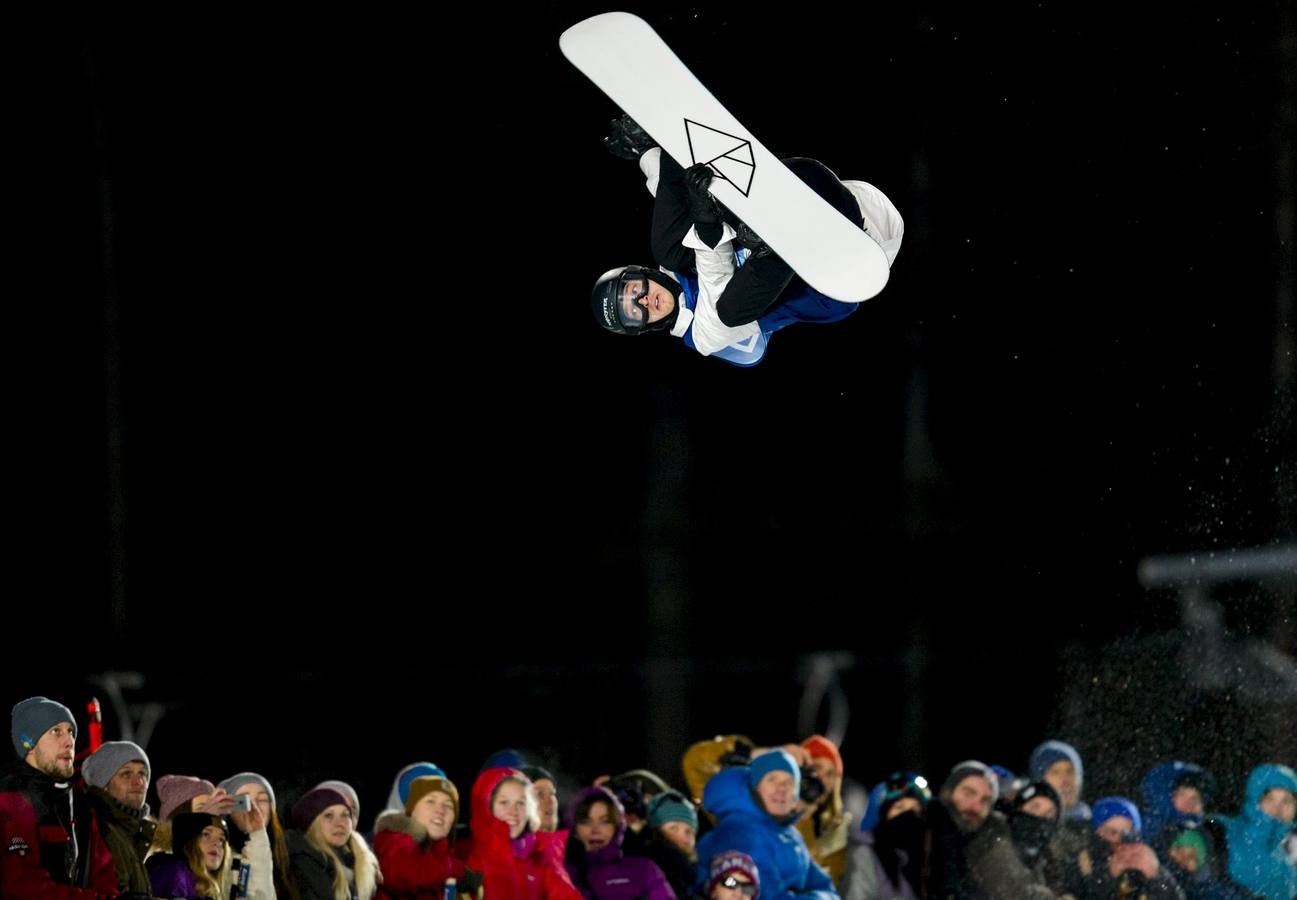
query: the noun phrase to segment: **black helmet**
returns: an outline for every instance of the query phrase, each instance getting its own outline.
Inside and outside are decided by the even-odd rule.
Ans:
[[[678,315],[681,285],[663,272],[640,266],[625,266],[608,271],[598,279],[592,292],[592,309],[597,322],[606,330],[620,334],[634,335],[671,329]],[[646,309],[637,302],[648,293],[648,281],[656,282],[671,291],[676,303],[671,312],[656,322],[649,323]]]

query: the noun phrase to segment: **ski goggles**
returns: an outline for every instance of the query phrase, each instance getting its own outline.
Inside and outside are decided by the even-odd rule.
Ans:
[[[902,772],[898,771],[891,774],[885,783],[883,799],[889,801],[897,799],[903,796],[912,796],[924,803],[928,802],[931,797],[930,786],[924,777],[912,772]]]
[[[732,875],[727,875],[718,885],[722,887],[733,890],[737,890],[747,897],[753,897],[757,895],[757,886],[749,882],[740,882]]]
[[[615,306],[619,322],[628,333],[636,333],[645,329],[648,325],[649,310],[642,302],[647,296],[649,291],[649,281],[642,269],[629,268],[620,276],[615,295]]]

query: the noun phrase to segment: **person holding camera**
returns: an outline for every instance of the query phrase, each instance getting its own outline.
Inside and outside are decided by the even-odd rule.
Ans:
[[[223,790],[219,789],[209,780],[193,776],[181,775],[164,775],[156,780],[156,790],[159,800],[159,824],[154,832],[152,844],[146,857],[145,862],[152,880],[152,868],[159,856],[176,852],[173,834],[173,825],[177,816],[201,812],[222,817],[233,811],[236,801]]]
[[[1072,883],[1068,885],[1069,892],[1084,900],[1126,900],[1184,900],[1184,893],[1171,873],[1162,867],[1153,849],[1142,841],[1142,817],[1133,801],[1120,795],[1099,799],[1093,806],[1091,822],[1092,832],[1089,845],[1068,868],[1072,875]]]
[[[801,744],[808,754],[808,763],[803,766],[800,796],[807,811],[798,822],[798,827],[816,862],[828,872],[835,885],[841,888],[847,862],[851,815],[844,807],[841,793],[844,765],[836,744],[822,735],[813,735]]]
[[[708,781],[703,792],[704,808],[716,818],[716,825],[698,844],[699,865],[695,885],[701,889],[707,884],[709,872],[703,861],[727,850],[739,850],[753,858],[761,876],[763,894],[773,897],[810,897],[819,900],[837,900],[839,895],[828,873],[813,860],[805,841],[794,824],[800,814],[799,803],[802,769],[786,749],[775,749],[754,756],[748,766],[735,766],[722,770]]]
[[[250,900],[291,900],[293,892],[289,885],[289,861],[287,845],[282,826],[277,814],[275,794],[271,785],[265,778],[255,772],[242,772],[221,782],[217,787],[233,797],[236,805],[228,818],[230,847],[242,868],[246,869],[247,885],[246,897]]]

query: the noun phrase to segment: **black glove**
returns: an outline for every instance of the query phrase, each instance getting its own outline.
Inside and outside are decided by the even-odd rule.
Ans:
[[[706,163],[696,163],[685,170],[685,178],[688,191],[688,201],[690,216],[693,223],[701,227],[720,223],[721,219],[720,212],[716,201],[708,191],[708,187],[714,175],[713,171]]]
[[[604,144],[608,151],[617,157],[633,161],[637,161],[643,153],[657,145],[649,135],[628,115],[623,114],[620,118],[610,121],[610,133],[604,140]]]
[[[749,766],[751,759],[753,745],[741,740],[736,740],[733,749],[720,756],[717,761],[720,766],[724,768],[735,766]]]
[[[456,891],[460,894],[467,894],[473,897],[478,896],[483,884],[483,874],[470,869],[466,869],[463,875],[456,880]]]

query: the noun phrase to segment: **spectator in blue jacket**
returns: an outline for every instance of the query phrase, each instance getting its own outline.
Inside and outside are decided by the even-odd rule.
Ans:
[[[1208,773],[1196,764],[1180,761],[1173,761],[1156,766],[1147,773],[1141,784],[1143,835],[1155,846],[1159,845],[1162,832],[1168,827],[1188,823],[1196,826],[1202,824],[1206,805],[1211,799],[1213,781]]]
[[[708,862],[715,854],[730,850],[737,850],[750,855],[760,873],[761,896],[770,900],[789,900],[793,898],[814,898],[818,900],[838,900],[838,895],[828,874],[813,861],[803,838],[794,826],[798,813],[800,770],[788,752],[778,748],[754,757],[749,765],[727,768],[710,779],[703,792],[704,808],[716,818],[717,825],[698,844],[699,865],[696,886],[704,890],[709,876]]]

